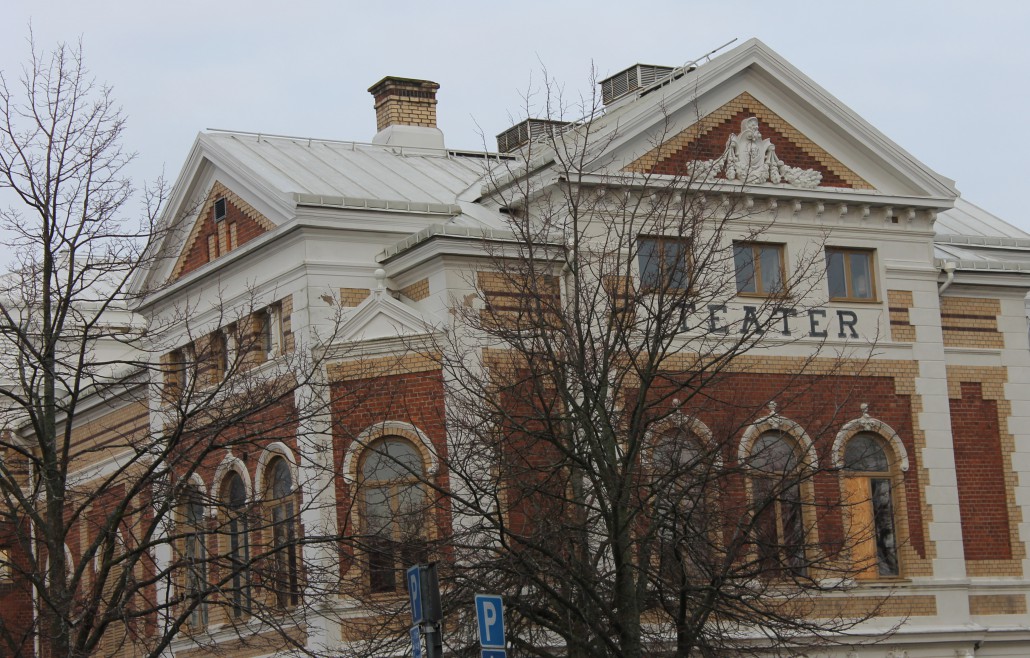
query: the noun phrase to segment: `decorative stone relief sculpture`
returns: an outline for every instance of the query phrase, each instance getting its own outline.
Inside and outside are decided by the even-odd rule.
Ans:
[[[747,184],[786,184],[802,188],[816,188],[821,181],[822,174],[815,170],[798,168],[786,165],[775,153],[775,147],[769,139],[763,139],[760,132],[758,119],[750,116],[742,121],[740,135],[730,134],[724,154],[715,160],[695,161],[689,164],[689,174],[705,181],[711,182],[723,175],[727,180]]]

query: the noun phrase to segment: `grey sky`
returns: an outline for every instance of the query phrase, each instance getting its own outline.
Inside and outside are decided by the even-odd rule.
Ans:
[[[591,64],[602,77],[637,62],[676,66],[732,39],[758,37],[929,167],[955,180],[965,198],[1030,231],[1030,218],[1021,200],[1030,159],[1030,131],[1016,121],[1030,104],[1030,3],[1021,1],[849,2],[605,2],[349,2],[187,1],[169,2],[5,0],[0,31],[0,67],[9,75],[27,58],[27,25],[31,21],[40,46],[83,36],[88,64],[97,78],[112,85],[130,120],[128,146],[140,152],[137,175],[152,178],[164,168],[169,179],[176,176],[197,132],[208,127],[364,141],[376,132],[371,97],[365,89],[386,74],[425,78],[440,82],[438,117],[449,148],[480,148],[484,132],[488,143],[522,111],[521,91],[540,76],[541,63],[565,85],[566,95],[588,94]]]

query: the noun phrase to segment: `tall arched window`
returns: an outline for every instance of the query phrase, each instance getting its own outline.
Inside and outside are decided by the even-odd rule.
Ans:
[[[760,570],[766,576],[786,572],[796,575],[806,574],[805,535],[801,489],[802,469],[799,447],[791,437],[779,431],[767,431],[760,435],[751,448],[749,465],[752,470],[752,503],[754,511],[754,532]]]
[[[364,530],[367,540],[370,587],[373,592],[395,591],[404,578],[398,577],[402,570],[424,560],[426,551],[424,537],[425,525],[430,522],[425,513],[427,499],[424,488],[424,470],[420,453],[410,441],[399,437],[387,437],[374,442],[362,456],[360,467]]]
[[[717,502],[711,498],[710,485],[714,485],[710,459],[698,437],[687,430],[678,428],[663,433],[655,446],[650,473],[654,488],[656,535],[659,546],[661,585],[666,592],[677,593],[684,580],[697,575],[711,559],[712,542],[716,537],[714,506]]]
[[[224,533],[226,566],[230,571],[231,588],[229,594],[233,615],[237,618],[249,613],[251,605],[250,576],[250,551],[247,516],[247,496],[246,487],[242,477],[233,470],[227,477],[223,485],[222,500],[225,507]]]
[[[207,585],[207,556],[205,544],[204,510],[203,499],[196,487],[190,486],[185,489],[182,510],[184,545],[183,555],[186,563],[185,586],[185,596],[190,605],[194,606],[190,614],[189,624],[195,628],[206,626],[208,619],[204,596]]]
[[[276,603],[281,607],[297,605],[299,600],[296,518],[293,477],[287,461],[281,457],[276,457],[270,463],[267,469],[267,481],[266,498],[271,529],[271,546],[270,583],[275,594]]]
[[[884,441],[874,433],[862,432],[852,437],[846,445],[844,453],[844,484],[846,499],[851,521],[851,550],[857,578],[862,579],[896,576],[900,574],[894,516],[891,464]]]

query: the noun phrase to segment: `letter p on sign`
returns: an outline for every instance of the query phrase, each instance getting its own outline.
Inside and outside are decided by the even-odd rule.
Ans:
[[[482,648],[505,648],[503,609],[502,597],[498,595],[492,595],[476,594],[475,599],[480,643]]]

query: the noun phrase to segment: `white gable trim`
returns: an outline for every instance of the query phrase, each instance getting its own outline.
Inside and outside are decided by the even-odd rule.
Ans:
[[[953,181],[933,171],[876,129],[756,38],[751,40],[668,84],[662,89],[617,107],[612,114],[613,125],[601,128],[601,132],[618,130],[621,134],[605,148],[607,155],[646,132],[665,117],[703,100],[706,95],[748,69],[768,80],[765,86],[776,83],[814,113],[823,116],[870,151],[871,155],[896,167],[900,175],[909,179],[917,187],[925,191],[926,196],[952,199],[958,194]],[[751,94],[764,104],[769,100],[759,87]],[[603,167],[609,162],[603,158],[588,165],[587,169]]]
[[[418,336],[433,332],[437,329],[436,325],[417,313],[401,302],[395,299],[384,289],[380,288],[372,292],[350,315],[343,323],[338,333],[338,340],[344,342],[360,342],[386,338],[395,338],[407,336]]]

